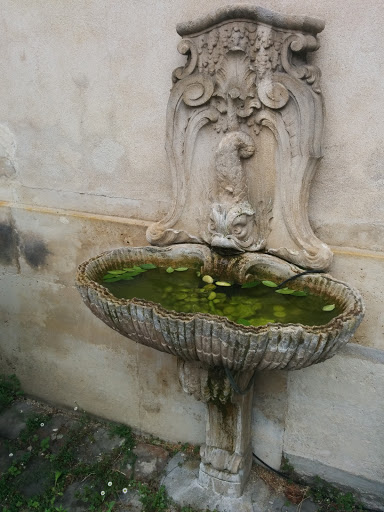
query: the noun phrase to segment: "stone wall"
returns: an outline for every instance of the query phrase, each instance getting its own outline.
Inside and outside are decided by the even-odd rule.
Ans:
[[[162,217],[171,204],[171,178],[164,150],[165,114],[173,69],[185,62],[175,49],[180,38],[175,31],[176,22],[192,19],[206,12],[206,2],[181,0],[108,2],[102,0],[54,2],[3,0],[2,8],[0,75],[0,241],[1,284],[0,293],[0,372],[16,372],[28,394],[71,408],[75,403],[94,414],[127,423],[163,438],[200,443],[204,438],[205,406],[184,394],[178,382],[175,358],[135,344],[111,331],[86,309],[73,285],[77,265],[89,257],[116,246],[145,244],[145,229],[151,222]],[[259,0],[262,6],[289,14],[307,14],[325,19],[327,28],[319,35],[321,46],[312,59],[322,69],[322,87],[327,111],[323,157],[314,180],[309,207],[310,219],[316,234],[333,248],[335,255],[330,274],[359,288],[367,305],[367,315],[351,344],[332,360],[299,372],[259,375],[254,405],[254,451],[277,468],[283,453],[303,474],[318,474],[376,497],[384,495],[383,403],[384,337],[383,294],[381,280],[384,258],[384,151],[382,141],[384,131],[383,100],[384,36],[381,0],[306,1],[290,0]],[[210,10],[226,2],[210,0]]]

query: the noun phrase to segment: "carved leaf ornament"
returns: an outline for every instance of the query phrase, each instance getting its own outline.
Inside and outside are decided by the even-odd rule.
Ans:
[[[166,149],[172,174],[174,199],[172,207],[166,216],[147,230],[147,237],[150,244],[162,246],[177,243],[205,243],[219,252],[234,254],[246,251],[265,251],[305,268],[326,269],[333,258],[330,249],[314,235],[308,219],[307,207],[311,182],[318,162],[322,155],[321,148],[323,121],[323,103],[319,84],[320,70],[306,61],[307,53],[319,49],[316,34],[324,28],[323,22],[314,18],[280,15],[258,7],[242,5],[221,8],[204,18],[177,26],[177,31],[183,38],[178,47],[179,52],[187,56],[187,63],[173,72],[173,83],[167,110]],[[188,214],[186,208],[194,166],[194,153],[199,138],[208,127],[215,131],[219,139],[217,146],[212,148],[214,165],[207,171],[213,173],[215,185],[209,196],[211,203],[200,220],[198,232],[192,233],[182,227]],[[270,130],[275,144],[273,198],[266,196],[253,205],[251,199],[249,173],[258,173],[256,164],[261,143],[260,134],[261,130]],[[263,174],[258,179],[263,191]],[[202,197],[193,197],[193,201],[202,201]]]

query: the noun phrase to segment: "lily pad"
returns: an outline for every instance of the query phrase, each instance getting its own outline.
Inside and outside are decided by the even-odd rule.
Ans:
[[[331,305],[327,305],[322,308],[323,311],[328,311],[326,312],[333,311],[335,308],[335,304],[329,304]]]
[[[180,267],[173,270],[180,272],[186,271],[190,268],[186,267]]]
[[[112,282],[119,281],[121,280],[121,276],[117,276],[113,277],[112,276],[110,277],[105,277],[103,278],[103,282]]]
[[[260,281],[251,281],[253,282],[248,282],[243,284],[243,285],[240,287],[244,289],[248,288],[252,288],[258,285],[259,285]]]
[[[202,279],[205,283],[212,284],[214,281],[212,277],[208,275],[204,275],[202,278]]]
[[[289,295],[294,293],[294,290],[287,288],[281,288],[283,289],[278,289],[275,291],[276,293]]]
[[[271,281],[265,280],[266,281],[262,281],[262,284],[268,287],[274,288],[278,286],[277,284]]]
[[[224,281],[216,281],[215,283],[217,286],[230,287],[231,285],[232,284]]]
[[[141,268],[146,270],[153,269],[157,268],[157,266],[151,263],[143,263],[145,264],[140,264],[140,266]]]
[[[251,325],[249,321],[246,319],[240,318],[236,320],[236,323],[246,326],[250,326]]]
[[[108,274],[114,275],[118,275],[126,273],[125,272],[125,270],[112,270],[108,271]]]
[[[166,270],[167,273],[173,273],[174,271],[174,269],[172,267],[168,267]]]
[[[291,294],[294,296],[307,296],[308,294],[308,293],[304,291],[300,291],[298,290],[296,291],[295,291]]]

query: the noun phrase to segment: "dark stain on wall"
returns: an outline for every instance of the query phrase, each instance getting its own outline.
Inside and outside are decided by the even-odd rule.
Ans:
[[[4,265],[17,265],[18,257],[18,247],[19,239],[18,234],[14,227],[11,223],[0,223],[0,262]]]
[[[40,237],[32,233],[19,233],[14,225],[13,220],[11,219],[7,221],[0,222],[0,264],[7,266],[14,265],[20,271],[19,257],[23,256],[28,264],[35,269],[39,268],[46,264],[47,258],[51,253],[46,244]]]
[[[37,237],[33,234],[27,234],[22,236],[21,251],[29,265],[34,268],[38,268],[45,265],[47,258],[50,253],[45,242],[41,239]]]

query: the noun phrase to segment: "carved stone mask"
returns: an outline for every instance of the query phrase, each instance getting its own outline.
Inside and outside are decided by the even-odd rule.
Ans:
[[[222,249],[226,253],[230,252],[234,253],[243,252],[250,249],[254,243],[253,233],[254,231],[255,211],[248,202],[242,202],[234,205],[215,203],[212,207],[209,225],[209,244],[213,247]]]

